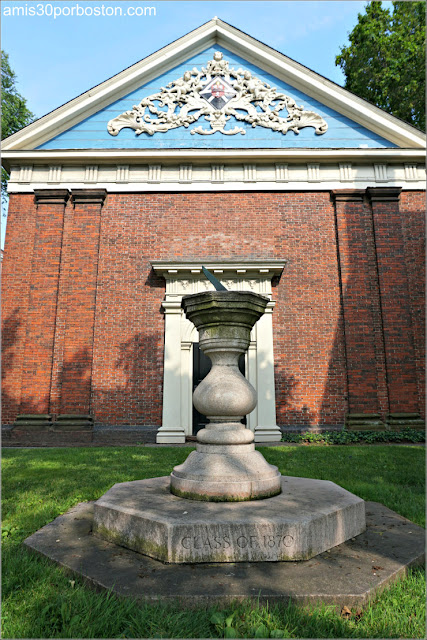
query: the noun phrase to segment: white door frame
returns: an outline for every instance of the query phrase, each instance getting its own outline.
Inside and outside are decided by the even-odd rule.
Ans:
[[[181,308],[182,296],[207,290],[213,290],[213,286],[203,275],[200,263],[171,263],[152,261],[152,266],[155,273],[164,277],[166,281],[165,298],[162,305],[165,317],[165,336],[162,425],[158,431],[156,441],[160,443],[184,443],[186,435],[192,435],[192,385],[193,369],[192,356],[193,344],[198,341],[198,332],[192,323],[186,319]],[[251,341],[246,356],[246,377],[257,391],[258,397],[257,407],[248,416],[248,426],[255,434],[255,442],[270,442],[281,441],[281,432],[276,423],[273,335],[272,315],[275,303],[272,299],[271,282],[272,277],[281,274],[285,264],[283,260],[230,263],[210,262],[204,265],[229,289],[241,291],[250,290],[264,295],[270,299],[265,313],[256,324],[251,333]]]

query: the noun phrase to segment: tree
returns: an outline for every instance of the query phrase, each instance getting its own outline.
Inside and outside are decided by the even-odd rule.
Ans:
[[[399,118],[420,129],[425,130],[425,2],[411,1],[393,2],[393,11],[384,8],[381,1],[374,1],[367,4],[365,14],[358,14],[358,23],[349,35],[350,44],[341,48],[335,62],[343,70],[346,79],[345,88]]]
[[[1,122],[1,138],[4,139],[30,123],[35,118],[32,112],[27,108],[26,101],[19,93],[16,88],[16,76],[10,66],[8,54],[1,50],[1,103],[2,107]],[[3,202],[7,197],[6,188],[8,175],[4,168],[2,168],[1,177],[1,191]]]

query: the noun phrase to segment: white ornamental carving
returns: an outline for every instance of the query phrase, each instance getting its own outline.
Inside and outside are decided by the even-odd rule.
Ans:
[[[187,128],[202,117],[210,126],[210,130],[199,126],[192,129],[190,134],[211,135],[219,132],[226,135],[245,134],[245,129],[237,126],[231,129],[224,129],[227,123],[233,116],[236,120],[247,122],[253,127],[261,126],[285,134],[290,130],[298,135],[300,129],[306,127],[315,127],[315,134],[324,134],[329,127],[321,116],[312,111],[305,111],[303,106],[297,106],[294,100],[256,77],[248,70],[229,68],[229,63],[224,60],[222,52],[215,52],[212,60],[199,70],[195,67],[185,72],[182,77],[161,88],[160,92],[147,97],[130,110],[109,121],[108,132],[115,137],[124,128],[134,129],[137,135],[144,133],[151,135],[159,132],[163,133],[182,126]],[[286,108],[284,116],[279,114]]]

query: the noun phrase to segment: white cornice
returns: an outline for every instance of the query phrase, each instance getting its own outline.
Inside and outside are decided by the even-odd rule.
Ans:
[[[271,160],[331,160],[376,161],[381,159],[391,161],[415,161],[422,162],[426,159],[424,149],[401,148],[369,149],[365,148],[351,149],[344,148],[336,149],[289,149],[167,149],[157,150],[117,149],[51,150],[2,150],[2,162],[8,172],[11,165],[19,165],[25,163],[42,164],[53,162],[67,162],[71,164],[79,164],[86,160],[103,164],[114,162],[128,162],[133,164],[155,160],[173,163],[178,159],[184,161],[223,161],[236,162],[249,159],[253,162],[265,162]]]
[[[287,57],[219,19],[215,18],[202,26],[79,96],[4,140],[2,144],[3,150],[33,149],[155,77],[213,44],[221,45],[315,98],[339,112],[401,147],[425,148],[425,136],[415,128],[390,115]]]
[[[335,189],[364,189],[377,186],[400,187],[404,190],[411,190],[424,191],[426,186],[425,181],[406,182],[401,180],[389,180],[385,182],[378,183],[374,181],[348,182],[333,181],[311,182],[304,181],[283,183],[271,182],[256,182],[252,183],[242,182],[187,184],[183,184],[176,182],[156,184],[129,184],[97,183],[95,188],[104,189],[109,193],[136,193],[167,192],[171,193],[184,192],[201,192],[199,193],[238,191],[244,192],[251,191],[259,192],[266,191],[294,192],[305,191],[329,191]],[[38,189],[50,189],[54,188],[65,189],[84,189],[89,187],[88,183],[43,183],[21,184],[12,183],[7,189],[8,193],[32,193]],[[94,187],[93,182],[90,186]]]
[[[220,160],[212,158],[200,157],[189,162],[182,157],[178,159],[151,158],[142,163],[140,157],[133,161],[115,158],[115,162],[99,162],[99,159],[89,158],[79,163],[43,157],[47,161],[40,163],[27,158],[11,164],[8,191],[12,193],[30,193],[35,189],[61,188],[66,189],[82,189],[95,186],[111,192],[196,191],[208,191],[325,190],[341,188],[365,188],[379,183],[413,189],[425,189],[425,165],[413,158],[391,157],[371,157],[369,161],[362,161],[357,157],[344,160],[321,156],[308,158],[275,156],[258,159],[248,156],[239,160],[220,156]]]
[[[271,278],[274,275],[280,275],[285,267],[287,261],[284,259],[272,259],[274,260],[226,261],[228,262],[216,261],[213,262],[208,260],[204,262],[151,261],[151,265],[155,273],[166,278],[178,278],[187,277],[191,278],[204,277],[202,273],[202,265],[209,270],[218,275],[220,273],[223,278],[232,275],[239,276],[245,278],[255,275]]]

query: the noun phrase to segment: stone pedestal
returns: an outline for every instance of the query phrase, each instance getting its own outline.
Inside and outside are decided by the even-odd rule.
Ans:
[[[222,503],[200,502],[178,498],[170,493],[168,476],[146,480],[116,484],[95,503],[93,529],[95,534],[120,545],[166,562],[180,563],[203,562],[253,562],[306,560],[362,533],[365,529],[365,501],[329,481],[291,477],[281,477],[282,493],[274,497],[252,502]]]
[[[172,563],[265,562],[306,560],[361,534],[366,528],[364,501],[331,482],[304,478],[282,477],[275,466],[269,464],[253,445],[254,434],[242,424],[241,419],[256,407],[256,392],[238,370],[238,358],[248,348],[251,329],[264,312],[269,299],[250,292],[214,291],[184,297],[182,303],[187,317],[199,330],[200,346],[212,361],[212,370],[194,391],[194,404],[197,410],[208,417],[210,423],[197,434],[197,446],[184,463],[175,467],[171,476],[116,484],[94,504],[93,532],[102,538],[159,560]]]
[[[253,432],[244,426],[240,421],[256,407],[256,391],[241,374],[238,367],[239,356],[245,352],[249,346],[251,329],[263,314],[269,301],[266,297],[250,292],[220,291],[210,291],[183,297],[182,305],[187,317],[198,328],[200,347],[212,362],[211,371],[195,390],[193,397],[194,407],[209,419],[207,427],[198,432],[196,449],[183,464],[175,467],[171,475],[171,492],[178,496],[196,500],[215,501],[236,501],[260,499],[280,493],[280,475],[277,468],[267,463],[263,456],[255,450]]]

